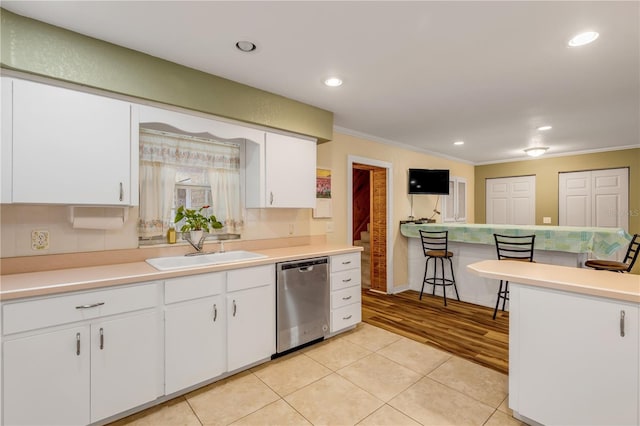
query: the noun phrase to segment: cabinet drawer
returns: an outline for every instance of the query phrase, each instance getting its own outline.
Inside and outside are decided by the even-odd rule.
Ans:
[[[166,280],[164,285],[165,289],[165,304],[167,304],[221,294],[224,290],[226,278],[226,272],[215,273],[189,276]]]
[[[331,309],[336,309],[348,305],[355,303],[361,303],[361,290],[359,286],[357,287],[352,287],[334,292],[331,293]]]
[[[242,290],[266,285],[275,284],[276,273],[274,264],[262,266],[233,270],[227,272],[227,292]]]
[[[356,253],[351,253],[340,255],[331,256],[331,272],[335,272],[347,270],[353,268],[360,267],[360,252],[354,252]]]
[[[360,268],[359,268],[331,274],[331,290],[333,291],[355,286],[360,287],[361,281],[361,272]]]
[[[160,283],[155,282],[121,288],[77,293],[67,295],[48,297],[40,299],[6,303],[2,305],[3,333],[8,334],[15,333],[105,316],[154,307],[161,303]]]
[[[335,332],[347,327],[357,324],[361,321],[361,303],[353,304],[331,311],[331,332]]]

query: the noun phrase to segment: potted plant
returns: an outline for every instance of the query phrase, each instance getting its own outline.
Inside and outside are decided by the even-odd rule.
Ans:
[[[206,216],[201,212],[211,206],[205,205],[197,210],[184,208],[186,206],[181,206],[177,209],[174,223],[178,223],[185,218],[185,222],[180,229],[182,233],[190,232],[190,237],[191,241],[198,242],[203,238],[204,232],[208,233],[210,229],[219,229],[223,227],[222,223],[218,221],[214,215]]]

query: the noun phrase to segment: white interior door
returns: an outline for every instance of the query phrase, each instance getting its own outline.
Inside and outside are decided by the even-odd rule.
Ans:
[[[535,225],[535,176],[522,176],[516,177],[487,179],[486,184],[486,223],[497,224]]]
[[[617,227],[628,230],[628,214],[629,172],[628,168],[602,170],[565,173],[559,173],[559,225],[572,226]]]

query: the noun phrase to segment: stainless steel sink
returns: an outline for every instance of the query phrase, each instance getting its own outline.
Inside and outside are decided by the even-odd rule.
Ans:
[[[266,255],[246,251],[239,250],[220,253],[214,253],[191,256],[175,256],[146,259],[146,262],[155,268],[162,271],[206,266],[210,265],[231,263],[257,259],[266,258]]]

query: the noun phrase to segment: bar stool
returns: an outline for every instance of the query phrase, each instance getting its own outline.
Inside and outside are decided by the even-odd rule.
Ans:
[[[443,290],[444,305],[447,306],[446,287],[453,285],[457,300],[460,301],[455,281],[452,261],[453,253],[448,250],[448,231],[429,231],[419,230],[424,254],[426,258],[425,265],[425,271],[420,296],[421,301],[425,284],[433,285],[433,291],[432,295],[435,295],[435,290],[436,286],[442,286]],[[445,278],[444,263],[445,259],[449,261],[451,272],[451,279]],[[434,263],[434,270],[432,278],[427,276],[429,261],[433,259]],[[441,278],[437,278],[437,269],[438,260],[440,260],[441,268]]]
[[[510,236],[497,234],[493,234],[495,240],[498,260],[512,260],[529,262],[533,262],[533,256],[535,235],[519,236]],[[500,300],[502,300],[502,311],[505,310],[506,301],[509,300],[509,292],[508,287],[509,281],[505,281],[501,280],[496,304],[493,315],[495,321]]]
[[[585,261],[585,266],[593,268],[597,270],[607,270],[617,272],[630,272],[638,256],[640,249],[640,234],[635,234],[628,246],[626,254],[622,262],[606,260],[593,259]]]

